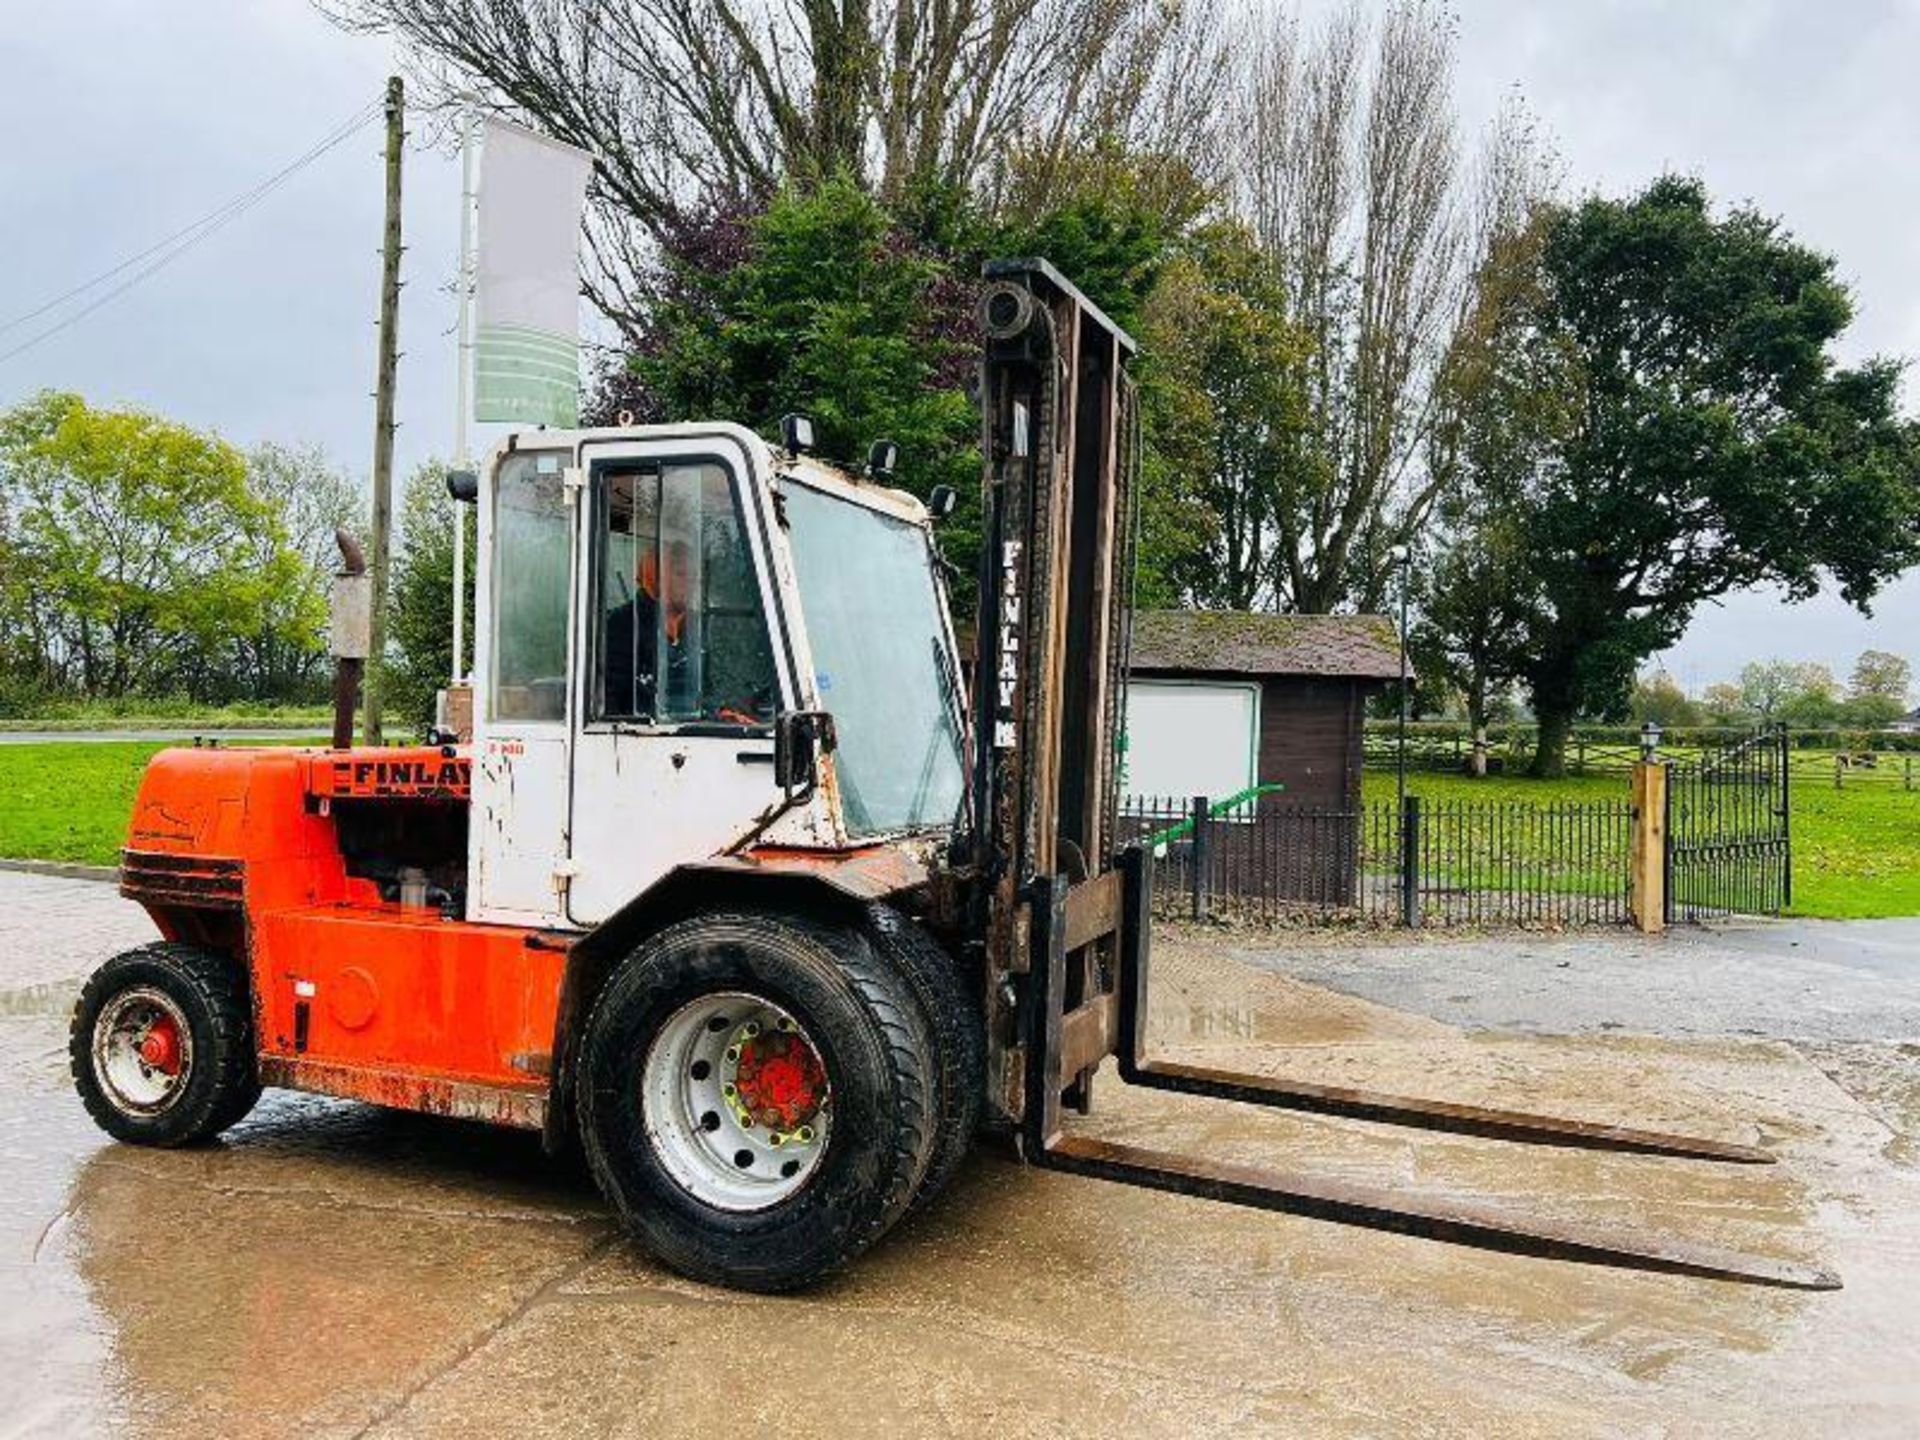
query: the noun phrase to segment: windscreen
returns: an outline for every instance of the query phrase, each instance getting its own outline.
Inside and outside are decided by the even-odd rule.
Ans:
[[[835,762],[846,826],[854,836],[949,826],[957,820],[963,795],[963,766],[958,704],[939,606],[932,556],[926,535],[919,527],[796,483],[783,488],[794,561],[822,706],[833,715],[838,741]]]

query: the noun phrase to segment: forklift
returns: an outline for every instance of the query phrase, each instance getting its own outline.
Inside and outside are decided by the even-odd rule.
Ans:
[[[769,1293],[803,1287],[847,1264],[947,1183],[977,1135],[998,1136],[1026,1163],[1132,1185],[1514,1252],[1816,1290],[1839,1284],[1820,1268],[1641,1234],[1530,1220],[1496,1208],[1110,1143],[1082,1121],[1106,1060],[1125,1085],[1503,1140],[1764,1165],[1771,1153],[1739,1144],[1199,1068],[1148,1053],[1151,856],[1117,830],[1140,449],[1133,340],[1044,259],[988,264],[979,306],[983,538],[972,676],[957,645],[934,528],[955,500],[945,489],[923,502],[891,484],[895,448],[880,442],[858,475],[816,458],[805,418],[787,417],[778,447],[731,423],[519,432],[453,485],[479,509],[472,731],[401,749],[351,746],[351,684],[332,748],[168,749],[150,761],[130,819],[120,888],[147,909],[164,939],[106,960],[86,983],[71,1021],[71,1073],[88,1112],[117,1140],[165,1147],[206,1141],[245,1117],[266,1085],[538,1131],[551,1152],[577,1147],[626,1231],[669,1268],[703,1281]]]

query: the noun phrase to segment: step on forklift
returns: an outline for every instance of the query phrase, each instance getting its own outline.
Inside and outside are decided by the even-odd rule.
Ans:
[[[1741,1144],[1197,1068],[1147,1050],[1151,856],[1116,830],[1140,470],[1133,340],[1043,259],[991,263],[980,298],[983,520],[976,654],[969,686],[956,644],[933,527],[954,496],[922,502],[890,484],[894,449],[880,442],[859,475],[817,459],[805,419],[789,416],[778,448],[734,424],[685,424],[516,433],[456,486],[479,507],[472,735],[409,748],[352,748],[349,712],[332,748],[168,749],[146,770],[131,817],[120,882],[165,938],[107,960],[86,983],[71,1024],[72,1075],[88,1111],[117,1140],[165,1147],[204,1141],[237,1123],[267,1085],[540,1131],[550,1150],[577,1144],[622,1225],[664,1264],[700,1280],[766,1292],[799,1288],[846,1264],[947,1183],[978,1132],[1002,1136],[1027,1163],[1133,1185],[1500,1250],[1818,1290],[1839,1283],[1819,1268],[1640,1234],[1531,1220],[1496,1208],[1114,1144],[1082,1120],[1106,1059],[1127,1085],[1503,1140],[1764,1165],[1773,1155]]]

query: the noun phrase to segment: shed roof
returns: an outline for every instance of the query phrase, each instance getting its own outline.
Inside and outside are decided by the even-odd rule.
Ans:
[[[1138,612],[1133,616],[1131,665],[1136,672],[1188,672],[1261,676],[1286,675],[1391,679],[1400,676],[1399,641],[1391,620],[1383,616],[1273,614],[1230,611],[1159,610]]]

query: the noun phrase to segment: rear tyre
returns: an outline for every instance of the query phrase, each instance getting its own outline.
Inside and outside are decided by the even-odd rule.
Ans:
[[[227,957],[183,944],[162,941],[125,952],[103,963],[86,982],[72,1017],[69,1041],[70,1068],[82,1103],[100,1128],[122,1142],[167,1147],[204,1142],[243,1118],[258,1099],[260,1088],[245,981]]]
[[[769,1293],[799,1288],[834,1271],[879,1239],[905,1211],[926,1174],[933,1147],[937,1100],[930,1035],[912,989],[861,933],[783,917],[743,913],[689,918],[644,941],[608,982],[586,1023],[580,1054],[578,1130],[594,1178],[629,1232],[670,1268],[703,1281]]]
[[[924,1181],[912,1204],[916,1212],[943,1190],[966,1155],[980,1119],[985,1083],[985,1040],[981,999],[964,981],[955,959],[919,924],[887,905],[870,906],[867,921],[875,943],[912,986],[933,1037],[936,1055],[937,1115],[933,1152]]]

